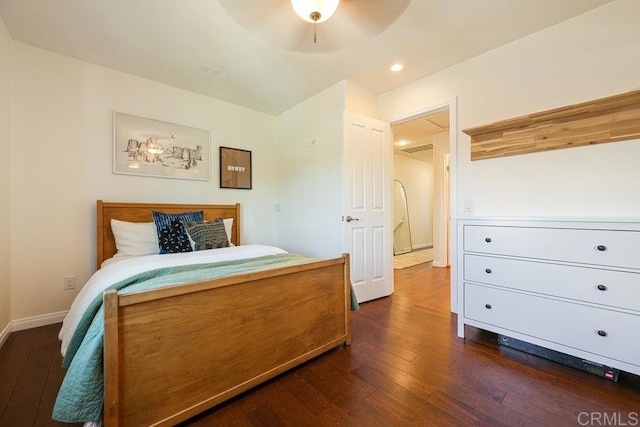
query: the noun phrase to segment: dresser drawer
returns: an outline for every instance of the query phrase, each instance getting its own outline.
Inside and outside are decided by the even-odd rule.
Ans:
[[[464,280],[494,285],[519,290],[589,302],[608,306],[640,311],[640,273],[634,273],[531,261],[464,254]]]
[[[636,338],[640,327],[640,316],[550,299],[484,286],[464,283],[464,317],[478,322],[526,335],[627,363],[640,367],[640,341]]]
[[[637,252],[640,247],[640,231],[549,228],[537,227],[489,226],[464,225],[464,251],[510,256],[602,265],[607,266],[633,268],[640,268],[640,257]]]

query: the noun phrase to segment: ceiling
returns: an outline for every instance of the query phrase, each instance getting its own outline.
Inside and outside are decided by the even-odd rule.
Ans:
[[[612,0],[343,0],[332,19],[317,26],[318,43],[312,41],[313,27],[295,15],[288,0],[0,0],[0,14],[13,40],[270,114],[276,115],[339,81],[347,79],[380,94],[489,50],[607,3]],[[394,62],[402,62],[406,68],[400,73],[390,73],[389,68]]]
[[[449,110],[447,109],[435,113],[414,118],[413,119],[392,125],[392,129],[394,146],[394,154],[400,155],[425,162],[432,163],[433,157],[433,137],[437,134],[449,131],[450,127],[449,116]]]

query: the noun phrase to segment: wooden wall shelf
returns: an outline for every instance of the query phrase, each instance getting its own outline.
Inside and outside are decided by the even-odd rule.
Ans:
[[[471,136],[471,160],[478,160],[575,147],[640,138],[640,89],[622,94],[506,120],[463,130],[467,135]]]

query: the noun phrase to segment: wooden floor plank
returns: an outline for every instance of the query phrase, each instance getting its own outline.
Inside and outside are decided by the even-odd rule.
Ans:
[[[0,385],[11,385],[15,386],[22,372],[23,368],[27,362],[29,355],[40,331],[36,328],[23,331],[11,335],[13,339],[9,342],[5,343],[7,347],[5,356],[0,364]]]
[[[0,420],[0,427],[21,426],[34,426],[38,407],[38,402],[32,403],[26,403],[10,405],[7,406]]]
[[[60,352],[60,347],[59,343],[55,343],[51,348],[52,353],[47,375],[46,382],[44,386],[35,423],[36,426],[45,426],[52,422],[51,418],[57,394],[63,379],[65,371],[59,367],[62,365],[62,356]]]
[[[10,400],[7,406],[34,403],[39,404],[47,378],[53,352],[57,346],[56,344],[48,344],[46,345],[33,346],[15,386]]]
[[[314,413],[307,408],[298,397],[292,392],[280,381],[274,381],[262,388],[257,392],[262,393],[268,396],[265,400],[271,412],[277,416],[279,420],[282,420],[282,425],[287,425],[291,423],[291,420],[295,420],[300,425],[317,425],[318,421]]]
[[[291,375],[284,376],[281,381],[283,386],[290,390],[307,409],[313,413],[317,414],[319,424],[327,425],[326,423],[343,425],[347,424],[352,425],[357,421],[342,409],[320,391],[307,382],[296,372]]]
[[[440,391],[437,391],[432,394],[428,400],[429,403],[460,420],[462,425],[473,426],[479,426],[506,427],[506,425],[477,409]]]
[[[302,369],[298,371],[300,376],[307,382],[319,390],[326,396],[336,405],[347,412],[357,406],[376,390],[369,386],[351,374],[335,369],[332,364],[317,359],[317,363],[313,363],[306,366]]]
[[[4,343],[0,348],[0,364],[1,364],[8,353],[11,346],[12,341],[15,339],[15,334],[10,334],[7,338]]]

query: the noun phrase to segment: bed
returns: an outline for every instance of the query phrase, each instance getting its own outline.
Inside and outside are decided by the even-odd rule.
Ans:
[[[103,366],[104,384],[104,423],[108,426],[147,425],[175,425],[298,365],[341,345],[349,345],[351,340],[350,315],[352,305],[348,253],[338,258],[322,260],[309,259],[280,267],[274,267],[203,280],[197,279],[186,283],[127,293],[110,290],[104,292],[104,346]],[[98,268],[116,253],[116,244],[111,228],[111,219],[139,223],[151,221],[151,211],[174,213],[198,210],[204,211],[204,219],[233,218],[231,233],[232,252],[241,250],[240,205],[220,205],[111,203],[97,201],[97,256]],[[103,269],[117,270],[115,265]]]

